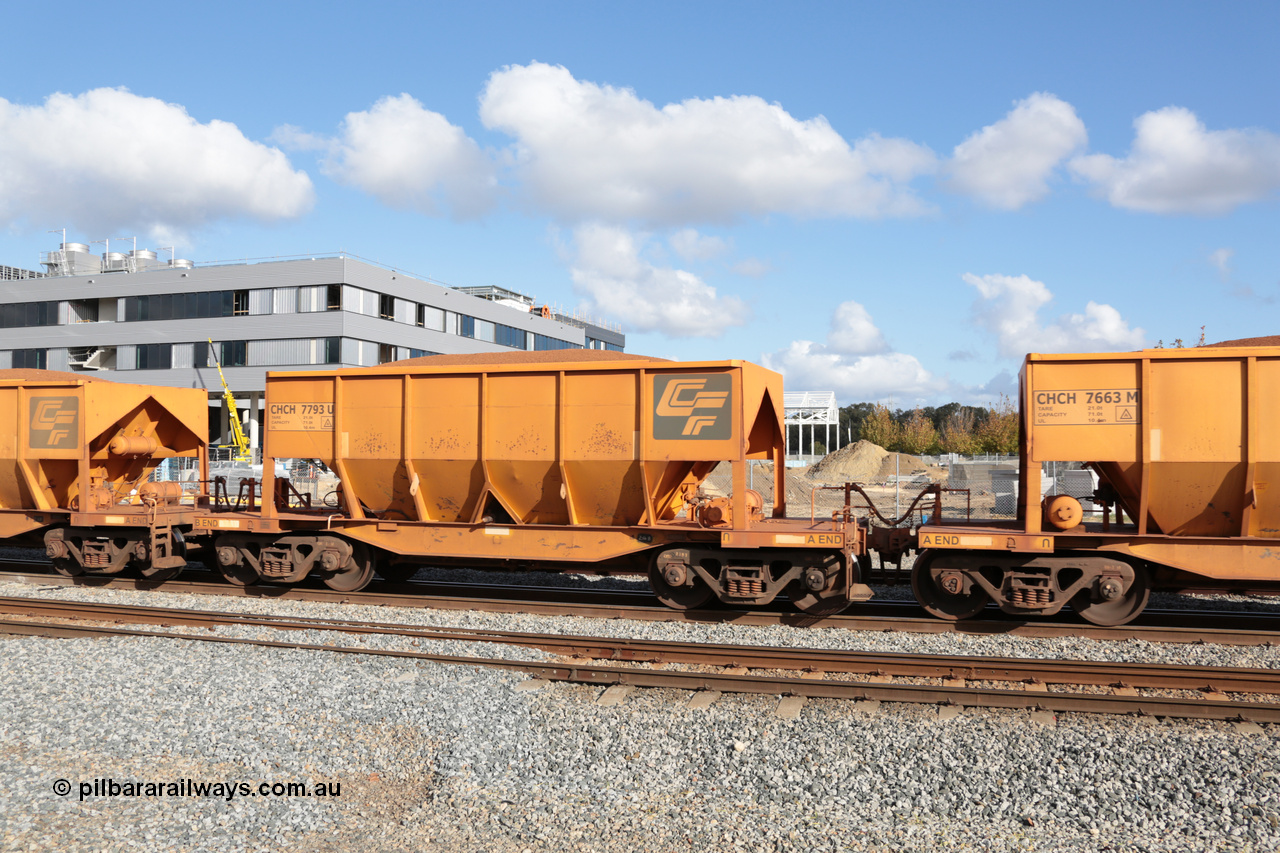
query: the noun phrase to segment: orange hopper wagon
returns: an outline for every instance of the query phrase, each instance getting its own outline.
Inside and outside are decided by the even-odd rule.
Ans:
[[[194,496],[184,501],[178,482],[152,482],[152,474],[165,459],[189,456],[199,469],[199,480],[207,479],[207,395],[203,390],[137,385],[85,379],[74,374],[40,370],[0,370],[0,538],[43,544],[57,571],[70,575],[86,573],[115,574],[132,564],[154,580],[173,576],[186,564],[184,531],[191,531],[198,512]]]
[[[912,578],[918,599],[936,615],[952,619],[969,617],[993,600],[1009,613],[1054,613],[1069,603],[1087,619],[1100,624],[1121,624],[1139,615],[1153,587],[1261,588],[1280,583],[1280,404],[1280,347],[1244,341],[1226,345],[1107,354],[1028,355],[1021,373],[1021,469],[1016,521],[973,525],[936,521],[918,530],[920,553]],[[1100,486],[1091,501],[1103,512],[1086,515],[1080,502],[1066,495],[1042,499],[1042,462],[1083,461],[1098,473]]]
[[[232,518],[219,519],[219,559],[228,578],[243,583],[262,577],[291,582],[317,569],[333,587],[358,588],[374,570],[391,577],[401,565],[475,565],[648,573],[661,598],[674,607],[693,607],[715,597],[743,604],[764,604],[785,590],[803,608],[824,608],[870,594],[856,579],[856,560],[866,542],[858,523],[787,519],[785,500],[781,376],[745,361],[673,362],[619,353],[561,351],[428,357],[373,368],[269,374],[263,494],[277,496],[285,492],[274,484],[274,460],[316,459],[335,472],[341,482],[337,506],[308,514],[277,497],[232,533]],[[765,489],[776,497],[767,518],[747,460],[766,460]],[[712,470],[725,462],[733,473],[727,495],[701,489]]]

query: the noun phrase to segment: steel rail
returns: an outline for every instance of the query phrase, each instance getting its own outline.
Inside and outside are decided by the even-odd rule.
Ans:
[[[318,630],[357,634],[376,634],[435,640],[458,640],[519,646],[582,658],[651,663],[675,663],[759,669],[990,681],[1198,690],[1215,693],[1234,692],[1280,694],[1280,670],[1029,658],[937,655],[737,644],[695,644],[673,641],[554,634],[278,616],[101,603],[53,601],[18,597],[0,597],[0,614],[36,617],[212,628],[219,626],[265,627],[280,630]]]
[[[657,598],[647,588],[626,589],[430,580],[393,582],[379,579],[359,593],[337,593],[315,584],[305,584],[292,588],[312,590],[318,596],[340,597],[403,596],[406,602],[444,598],[482,601],[517,600],[524,604],[533,601],[564,605],[577,604],[633,607],[639,610],[668,614],[673,611],[657,604]],[[214,582],[188,579],[181,581],[154,581],[126,576],[83,575],[70,579],[52,572],[48,561],[0,559],[0,581],[36,582],[46,578],[52,583],[112,587],[122,584],[140,590],[186,591],[228,594],[279,595],[281,590],[291,588],[265,584],[247,588],[250,592],[235,592],[213,571],[195,568],[194,575],[215,577]],[[1280,641],[1280,604],[1274,612],[1147,608],[1135,624],[1145,632],[1167,629],[1219,630],[1222,621],[1246,620],[1257,627],[1249,628],[1249,645],[1268,641],[1256,638],[1252,634],[1275,634]],[[873,599],[854,603],[835,617],[827,617],[820,623],[827,627],[826,619],[875,618],[911,619],[949,632],[948,623],[931,617],[920,620],[921,607],[912,600]],[[1030,630],[1063,627],[1069,623],[1021,620],[990,606],[984,612],[984,618],[963,623],[961,629],[990,623]],[[813,619],[780,603],[757,611],[743,611],[720,607],[693,612],[697,615],[717,614],[723,620],[745,614],[774,613],[796,619]],[[1075,632],[1123,630],[1128,626],[1112,629],[1075,622]]]
[[[1280,722],[1280,705],[1212,699],[1193,699],[1073,693],[1015,691],[967,687],[822,680],[755,675],[670,671],[583,664],[560,664],[318,644],[259,640],[181,633],[28,622],[0,618],[0,633],[45,637],[119,637],[152,638],[377,656],[523,672],[536,678],[601,686],[614,684],[705,691],[932,704],[1087,713],[1122,714],[1199,719],[1240,720],[1262,723]]]
[[[1063,622],[1028,622],[997,618],[948,622],[931,617],[883,616],[848,612],[819,619],[798,612],[712,609],[677,611],[659,604],[647,605],[589,602],[540,601],[431,595],[412,592],[340,592],[324,588],[266,585],[242,587],[224,583],[173,580],[162,582],[118,576],[82,576],[71,578],[59,575],[25,572],[0,572],[0,581],[110,589],[160,590],[170,592],[384,606],[570,616],[648,621],[723,623],[759,626],[815,626],[862,631],[902,631],[916,633],[960,633],[978,636],[1005,635],[1032,638],[1085,637],[1098,640],[1141,640],[1164,643],[1210,643],[1226,645],[1258,645],[1280,642],[1280,615],[1262,615],[1257,626],[1242,624],[1234,628],[1187,626],[1147,625],[1141,617],[1136,623],[1112,628]],[[1207,618],[1205,614],[1194,614],[1196,622]],[[1238,622],[1249,617],[1237,614],[1233,618]]]

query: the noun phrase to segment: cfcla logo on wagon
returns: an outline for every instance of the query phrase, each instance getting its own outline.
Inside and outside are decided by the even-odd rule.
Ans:
[[[704,375],[658,375],[654,377],[654,439],[724,440],[732,437],[732,379],[730,374],[708,374]]]
[[[78,447],[78,433],[79,399],[73,396],[51,396],[30,398],[30,444],[31,448],[54,449],[65,449]]]

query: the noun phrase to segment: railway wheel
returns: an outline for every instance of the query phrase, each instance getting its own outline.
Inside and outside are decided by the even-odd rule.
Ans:
[[[237,586],[247,586],[258,582],[260,578],[258,571],[250,564],[244,560],[237,546],[229,543],[224,539],[218,542],[215,547],[216,561],[216,567],[219,573],[227,582]]]
[[[46,554],[49,558],[55,571],[64,576],[71,577],[83,575],[86,569],[76,558],[68,547],[65,538],[65,532],[61,529],[56,529],[46,532],[45,539]]]
[[[650,566],[649,577],[651,587],[658,598],[664,605],[677,610],[690,610],[703,606],[714,594],[685,563],[672,557],[679,553],[669,551],[658,556]]]
[[[789,595],[795,607],[808,615],[819,617],[833,615],[845,609],[849,604],[847,592],[844,586],[844,565],[842,555],[832,554],[827,557],[822,565],[812,565],[803,574],[801,580],[793,582],[789,590]]]
[[[257,571],[250,565],[244,563],[224,565],[220,560],[217,566],[220,575],[228,582],[237,586],[247,586],[258,582],[260,577]]]
[[[865,584],[869,583],[873,567],[872,559],[870,553],[865,552],[856,556],[859,572],[858,582]]]
[[[1148,574],[1142,566],[1133,566],[1134,577],[1127,591],[1109,599],[1102,597],[1101,590],[1087,589],[1075,595],[1071,600],[1072,607],[1086,620],[1096,625],[1109,627],[1126,624],[1138,616],[1148,603],[1150,592],[1150,584]],[[1117,582],[1104,579],[1102,585]]]
[[[374,573],[374,562],[365,546],[359,543],[353,543],[351,556],[337,572],[324,578],[324,583],[330,588],[338,591],[349,592],[355,592],[364,588],[370,581]]]
[[[940,575],[946,569],[933,551],[925,550],[918,555],[912,571],[912,590],[919,604],[934,617],[950,621],[955,621],[970,618],[981,612],[990,600],[989,595],[977,585],[971,585],[968,591],[963,591],[963,579],[957,571],[956,576],[940,580]],[[945,587],[948,582],[954,582],[957,588],[954,593]]]

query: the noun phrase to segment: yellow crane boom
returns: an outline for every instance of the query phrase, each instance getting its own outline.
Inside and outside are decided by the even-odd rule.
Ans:
[[[228,409],[234,444],[236,448],[235,460],[252,462],[252,452],[247,438],[244,433],[233,394],[226,380],[212,340],[208,339],[210,350],[214,358],[224,392],[223,397]]]

